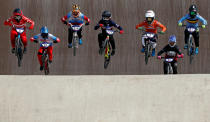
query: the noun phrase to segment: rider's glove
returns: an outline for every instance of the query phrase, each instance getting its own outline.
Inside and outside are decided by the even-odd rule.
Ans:
[[[34,40],[35,43],[38,43],[38,40]]]
[[[125,32],[122,30],[118,33],[123,34]]]
[[[100,27],[103,27],[103,24],[99,24]]]
[[[67,22],[66,21],[62,22],[67,25]]]
[[[182,26],[182,23],[178,23],[178,26]]]
[[[88,21],[86,24],[85,22],[85,25],[89,25]]]
[[[160,34],[164,34],[166,32],[161,31]]]
[[[202,25],[203,30],[206,26],[204,25]]]
[[[143,27],[138,27],[139,30],[143,30]]]
[[[58,41],[56,40],[54,40],[53,43],[58,43]]]
[[[160,60],[161,60],[161,56],[156,57]]]
[[[176,57],[180,58],[183,58],[184,56],[184,54],[179,55]]]

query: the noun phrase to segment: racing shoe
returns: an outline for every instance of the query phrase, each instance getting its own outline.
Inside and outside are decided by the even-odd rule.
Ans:
[[[69,43],[68,46],[68,48],[72,48],[72,43]]]
[[[83,41],[82,43],[82,39],[79,39],[79,45],[82,45]]]
[[[143,47],[141,50],[142,54],[143,53],[145,52],[145,48]]]
[[[186,43],[184,46],[184,49],[187,49],[188,47],[188,45]]]
[[[25,46],[23,52],[25,55],[27,52],[27,48]]]
[[[152,57],[156,56],[155,55],[155,49],[152,49]]]
[[[15,48],[12,48],[11,52],[14,54],[15,52]]]
[[[42,66],[40,66],[40,71],[42,71],[44,67]]]
[[[111,55],[112,56],[116,55],[115,54],[115,50],[112,50]]]
[[[195,49],[195,54],[197,55],[199,51],[197,46]]]
[[[49,60],[50,65],[52,62],[52,60]]]

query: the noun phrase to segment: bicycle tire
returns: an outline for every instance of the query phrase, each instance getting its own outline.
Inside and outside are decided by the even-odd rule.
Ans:
[[[145,64],[147,65],[148,64],[149,54],[149,45],[150,44],[146,43],[145,48]]]

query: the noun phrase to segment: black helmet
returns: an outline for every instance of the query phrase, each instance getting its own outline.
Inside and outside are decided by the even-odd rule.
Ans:
[[[102,14],[102,18],[106,20],[111,18],[111,12],[108,11],[104,11]]]
[[[196,5],[192,4],[194,5],[191,5],[189,9],[189,13],[190,17],[194,18],[195,16],[196,18],[197,13],[197,9]]]

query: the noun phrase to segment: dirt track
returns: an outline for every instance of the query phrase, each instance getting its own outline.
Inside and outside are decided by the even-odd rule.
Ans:
[[[176,34],[178,39],[178,44],[183,50],[184,39],[183,28],[176,27],[178,19],[184,15],[188,10],[189,5],[194,1],[190,0],[187,1],[183,0],[75,0],[77,1],[69,0],[8,0],[6,1],[2,1],[0,6],[0,33],[1,37],[0,54],[1,57],[0,62],[0,74],[40,74],[37,56],[38,45],[30,42],[28,44],[28,52],[24,57],[24,65],[20,68],[17,67],[16,57],[10,53],[11,48],[9,40],[10,33],[9,32],[9,27],[3,26],[3,22],[10,16],[14,8],[19,7],[23,9],[25,16],[32,18],[35,22],[35,29],[27,32],[28,38],[38,33],[41,26],[46,24],[49,28],[50,32],[56,36],[60,37],[62,42],[54,45],[54,60],[51,66],[51,74],[65,75],[70,74],[137,74],[135,75],[144,74],[158,74],[162,73],[162,62],[154,58],[150,60],[149,65],[145,67],[143,55],[140,52],[140,32],[135,29],[135,25],[144,20],[144,14],[147,9],[152,9],[156,12],[157,18],[161,23],[167,26],[167,34],[159,36],[157,50],[163,47],[167,42],[169,34]],[[115,34],[116,45],[117,50],[116,55],[112,58],[110,67],[106,70],[103,69],[103,57],[98,55],[98,50],[97,35],[99,31],[92,30],[101,16],[101,12],[105,10],[110,10],[113,14],[112,19],[124,28],[125,32],[123,35]],[[75,58],[72,55],[72,50],[67,48],[67,28],[61,23],[60,18],[70,11],[72,3],[78,3],[81,7],[81,11],[91,19],[91,23],[90,26],[84,28],[83,35],[83,40],[84,44],[80,46],[78,54]],[[207,25],[207,29],[200,31],[200,51],[193,64],[190,65],[187,57],[179,63],[179,73],[210,73],[210,67],[208,63],[210,60],[209,56],[210,54],[210,48],[209,35],[210,31]],[[198,6],[200,14],[209,22],[210,18],[210,8],[207,6],[210,4],[210,0],[200,0],[195,2]]]

